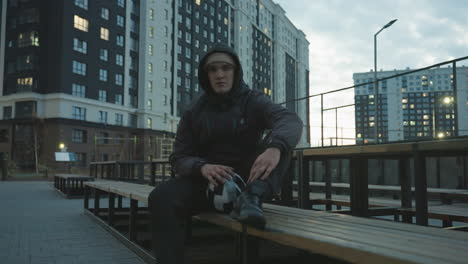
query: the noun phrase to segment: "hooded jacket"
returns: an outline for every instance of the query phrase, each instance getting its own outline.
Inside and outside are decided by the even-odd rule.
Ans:
[[[272,102],[269,97],[258,91],[252,90],[243,82],[243,71],[238,57],[234,50],[227,46],[218,44],[207,52],[200,62],[198,70],[199,83],[204,92],[188,111],[184,113],[180,121],[174,144],[174,151],[170,158],[171,165],[179,177],[196,177],[201,175],[200,168],[205,163],[232,166],[239,175],[246,177],[257,155],[264,130],[271,130],[265,147],[275,147],[280,149],[282,153],[293,149],[300,139],[302,128],[302,122],[296,114],[279,105]],[[211,87],[204,65],[206,60],[211,54],[220,52],[229,54],[236,64],[232,89],[228,93],[221,95],[215,93]]]

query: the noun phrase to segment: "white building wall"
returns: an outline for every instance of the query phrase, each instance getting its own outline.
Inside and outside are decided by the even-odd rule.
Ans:
[[[161,0],[153,1],[142,1],[140,8],[140,54],[139,89],[138,116],[140,128],[144,128],[170,132],[175,132],[174,119],[171,115],[171,89],[176,89],[171,86],[171,74],[170,70],[173,63],[171,54],[173,49],[173,42],[171,38],[172,32],[172,26],[173,10],[169,1]],[[148,119],[151,119],[151,127],[149,127]],[[147,104],[151,100],[151,107]],[[150,64],[152,70],[150,73]],[[150,82],[152,88],[150,89]]]

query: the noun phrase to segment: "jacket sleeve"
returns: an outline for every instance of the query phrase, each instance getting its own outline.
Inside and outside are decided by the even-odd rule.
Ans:
[[[180,177],[197,176],[201,176],[200,167],[207,162],[203,159],[197,156],[197,144],[194,140],[194,137],[192,129],[192,116],[190,111],[186,111],[183,116],[179,123],[174,144],[173,152],[170,157],[170,162],[174,172]]]
[[[268,147],[275,147],[280,148],[281,152],[290,151],[295,148],[301,138],[303,127],[303,123],[296,113],[290,111],[284,107],[271,101],[271,99],[260,92],[255,98],[254,113],[260,114],[259,118],[263,121],[266,128],[271,130],[269,137],[266,143]]]

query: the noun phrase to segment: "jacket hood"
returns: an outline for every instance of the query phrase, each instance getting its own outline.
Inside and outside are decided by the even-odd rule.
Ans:
[[[247,88],[243,80],[243,71],[237,53],[230,47],[224,44],[220,44],[218,43],[210,49],[206,53],[201,60],[198,67],[198,75],[199,83],[201,87],[204,91],[210,101],[220,103],[229,103],[237,97],[243,90]],[[224,53],[230,55],[233,59],[236,65],[236,69],[235,71],[233,85],[232,89],[226,94],[221,95],[214,92],[211,86],[208,78],[208,74],[204,66],[208,57],[214,53]]]

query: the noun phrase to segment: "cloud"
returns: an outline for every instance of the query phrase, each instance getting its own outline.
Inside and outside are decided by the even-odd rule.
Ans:
[[[374,67],[374,53],[373,38],[375,33],[390,20],[397,18],[397,22],[378,35],[378,45],[377,56],[379,69],[387,70],[423,67],[455,58],[467,56],[468,36],[468,6],[465,1],[453,0],[440,1],[436,0],[396,0],[392,1],[376,0],[358,0],[354,1],[336,0],[273,0],[282,6],[292,23],[304,32],[309,42],[310,86],[312,95],[353,85],[352,74],[358,72],[367,72]],[[335,107],[353,102],[353,93],[342,93],[326,96],[325,107]],[[320,125],[320,100],[312,99],[311,107],[312,126]],[[354,115],[351,110],[346,116],[344,108],[338,116],[345,122],[354,122]],[[320,131],[313,131],[312,138],[320,137]]]

